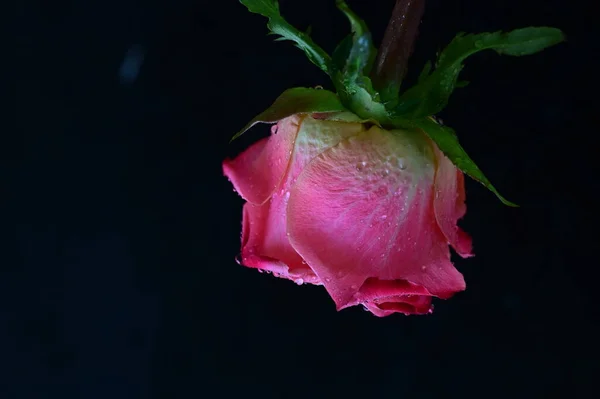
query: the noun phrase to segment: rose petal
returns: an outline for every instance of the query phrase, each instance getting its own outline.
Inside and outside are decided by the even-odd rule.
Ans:
[[[385,317],[395,313],[402,313],[406,315],[416,314],[417,315],[427,314],[432,312],[433,306],[431,303],[433,297],[420,295],[411,297],[400,296],[392,298],[385,302],[380,304],[374,303],[366,303],[364,305],[370,312],[379,317]]]
[[[363,303],[366,308],[374,314],[381,317],[387,316],[393,313],[399,312],[407,315],[412,314],[425,314],[430,313],[432,308],[431,301],[431,296],[425,288],[411,283],[405,280],[382,280],[375,278],[368,278],[361,287],[358,293],[353,296],[357,303],[350,303],[343,307],[356,305],[354,304]]]
[[[288,191],[307,164],[324,151],[336,145],[341,141],[365,131],[365,126],[361,123],[351,123],[335,121],[318,120],[312,117],[307,117],[303,119],[295,143],[289,171],[284,184],[285,189]]]
[[[436,146],[435,149],[438,161],[435,179],[435,195],[434,204],[436,219],[441,230],[445,236],[449,244],[456,250],[458,254],[464,258],[473,256],[472,249],[472,239],[457,225],[457,221],[465,215],[466,211],[465,197],[464,176],[454,165]]]
[[[288,195],[275,193],[264,205],[253,205],[249,203],[244,204],[243,217],[242,242],[241,263],[245,266],[274,273],[278,277],[286,278],[299,283],[305,283],[320,284],[320,281],[303,259],[298,254],[289,243],[285,229],[285,211]]]
[[[318,121],[310,117],[304,117],[300,123],[299,131],[296,136],[292,159],[283,179],[264,204],[256,205],[248,203],[244,206],[244,214],[242,246],[242,262],[245,266],[252,267],[272,272],[278,276],[299,282],[306,282],[317,284],[322,283],[302,258],[298,255],[289,242],[286,231],[286,211],[289,195],[289,189],[306,164],[321,152],[336,144],[341,140],[364,130],[363,126],[359,123],[349,123]],[[252,147],[247,150],[248,156],[256,158],[273,149],[266,141],[261,147],[256,149]],[[270,173],[270,169],[264,173]]]
[[[223,163],[224,174],[229,178],[238,193],[248,202],[258,205],[265,203],[273,192],[280,184],[288,167],[297,133],[302,120],[302,116],[291,116],[280,121],[272,130],[271,136],[256,143],[232,160],[227,158]]]
[[[361,287],[369,277],[385,280],[403,280],[424,287],[429,294],[446,298],[465,288],[463,277],[452,265],[447,243],[436,222],[433,207],[434,158],[430,145],[423,136],[400,131],[388,132],[373,126],[369,131],[354,136],[323,152],[305,167],[292,189],[288,206],[287,223],[290,242],[321,280],[339,309],[356,302]]]

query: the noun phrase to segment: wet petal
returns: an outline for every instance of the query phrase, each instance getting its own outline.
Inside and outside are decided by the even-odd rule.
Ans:
[[[359,291],[354,297],[356,303],[350,303],[346,306],[350,306],[361,303],[370,311],[374,314],[381,317],[387,316],[393,313],[414,314],[426,314],[432,311],[431,296],[425,288],[411,283],[405,280],[382,280],[375,278],[368,278],[361,287]]]
[[[271,272],[278,277],[286,278],[299,283],[306,283],[320,284],[319,280],[309,267],[293,248],[289,242],[285,228],[285,211],[288,195],[276,192],[264,205],[245,204],[243,214],[242,244],[241,263],[245,266]]]
[[[224,174],[230,179],[236,190],[246,201],[257,205],[265,203],[275,189],[279,186],[287,171],[295,141],[302,118],[298,116],[292,116],[281,121],[273,127],[271,136],[256,143],[235,158],[224,160],[223,165]]]
[[[418,133],[408,133],[400,131],[388,132],[373,126],[369,131],[358,134],[321,153],[305,167],[292,188],[288,206],[287,220],[290,242],[321,280],[339,309],[360,301],[361,288],[369,277],[384,280],[403,280],[425,289],[427,294],[446,298],[465,288],[463,277],[452,265],[446,239],[438,227],[433,210],[434,156],[429,142]]]
[[[441,230],[445,236],[449,244],[463,257],[468,257],[473,256],[471,239],[457,224],[458,220],[464,216],[466,212],[464,178],[463,173],[455,167],[452,163],[440,150],[436,148],[436,152],[438,161],[435,178],[435,195],[434,204],[436,219]]]

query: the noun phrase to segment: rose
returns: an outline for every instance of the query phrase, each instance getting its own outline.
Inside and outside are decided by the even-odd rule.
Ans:
[[[432,311],[431,297],[447,298],[466,288],[463,277],[450,262],[449,243],[463,258],[471,255],[471,240],[456,224],[466,211],[463,175],[422,131],[387,130],[359,121],[344,113],[295,115],[281,120],[272,128],[270,137],[258,141],[234,159],[224,160],[223,169],[239,194],[247,201],[243,209],[241,264],[297,282],[323,285],[334,301],[338,310],[360,304],[377,316],[386,316],[396,312],[407,314],[426,314]]]

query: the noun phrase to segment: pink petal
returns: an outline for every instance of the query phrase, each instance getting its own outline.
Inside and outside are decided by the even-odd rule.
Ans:
[[[241,263],[245,266],[265,271],[272,272],[275,276],[290,279],[300,284],[305,282],[320,285],[320,281],[303,259],[293,248],[289,242],[285,228],[285,208],[287,204],[287,195],[279,195],[276,191],[271,198],[263,205],[255,205],[248,203],[244,204],[243,218]]]
[[[452,265],[446,239],[438,227],[433,210],[434,156],[430,144],[423,136],[396,131],[392,133],[374,127],[367,131],[342,141],[337,145],[323,152],[307,165],[292,188],[288,206],[287,223],[290,242],[320,279],[339,309],[361,301],[361,289],[368,278],[405,281],[417,286],[422,286],[427,294],[446,298],[465,288],[463,277]]]
[[[272,130],[271,136],[256,143],[232,160],[228,159],[223,162],[224,173],[230,180],[239,194],[248,202],[258,205],[264,203],[278,186],[283,178],[288,167],[297,133],[302,120],[302,116],[292,116],[280,121]]]
[[[281,277],[288,278],[297,282],[307,282],[315,284],[322,284],[318,278],[302,258],[293,248],[289,242],[286,230],[287,220],[287,207],[289,196],[289,190],[298,175],[309,161],[323,151],[338,143],[343,139],[364,130],[363,126],[358,123],[349,123],[318,121],[310,117],[305,117],[301,122],[296,138],[292,158],[287,172],[277,189],[273,191],[267,202],[261,205],[255,205],[248,203],[244,206],[244,215],[242,249],[242,262],[245,266],[252,267],[272,272]],[[251,148],[247,150],[250,154],[257,151]],[[269,151],[266,147],[263,151]]]
[[[363,123],[351,123],[336,121],[319,120],[313,117],[305,117],[296,138],[294,149],[290,166],[284,185],[285,189],[289,190],[295,182],[297,178],[304,168],[316,157],[323,152],[336,145],[341,141],[365,131]]]
[[[473,256],[471,238],[461,229],[457,225],[458,220],[464,216],[466,212],[465,197],[464,176],[462,172],[456,168],[453,164],[437,147],[435,149],[438,161],[435,178],[435,196],[434,203],[436,219],[441,230],[445,236],[449,244],[453,246],[457,253],[464,258]]]
[[[364,305],[367,310],[379,317],[385,317],[395,313],[402,313],[406,315],[421,315],[431,313],[433,309],[433,305],[431,304],[432,296],[414,296],[412,301],[409,297],[398,296],[393,300],[389,300],[383,304],[369,303]]]
[[[381,317],[387,316],[393,313],[414,314],[426,314],[432,312],[431,296],[427,290],[423,287],[412,284],[404,280],[381,280],[374,278],[368,278],[355,296],[357,303],[363,303],[366,308],[374,314]]]

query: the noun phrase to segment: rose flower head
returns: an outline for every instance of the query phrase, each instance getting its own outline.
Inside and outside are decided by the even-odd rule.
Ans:
[[[464,173],[485,185],[505,204],[515,206],[500,195],[461,147],[453,130],[440,124],[433,116],[445,106],[454,88],[465,57],[481,50],[492,49],[501,54],[525,56],[562,41],[562,32],[552,28],[527,28],[505,33],[458,35],[439,55],[435,69],[425,66],[416,85],[399,93],[400,84],[423,9],[423,1],[398,1],[380,51],[377,55],[365,23],[350,10],[344,1],[336,1],[338,8],[349,18],[353,33],[340,44],[331,57],[302,32],[285,22],[275,0],[240,0],[250,11],[268,17],[270,31],[294,42],[307,53],[310,60],[330,76],[337,93],[323,89],[297,88],[287,90],[265,111],[252,120],[234,139],[258,122],[273,124],[270,136],[260,140],[232,159],[223,162],[224,173],[244,200],[240,264],[296,282],[323,286],[339,310],[359,304],[380,318],[394,313],[425,314],[432,312],[432,297],[447,299],[466,288],[464,279],[450,261],[450,246],[462,257],[472,256],[471,238],[456,224],[466,213]]]

